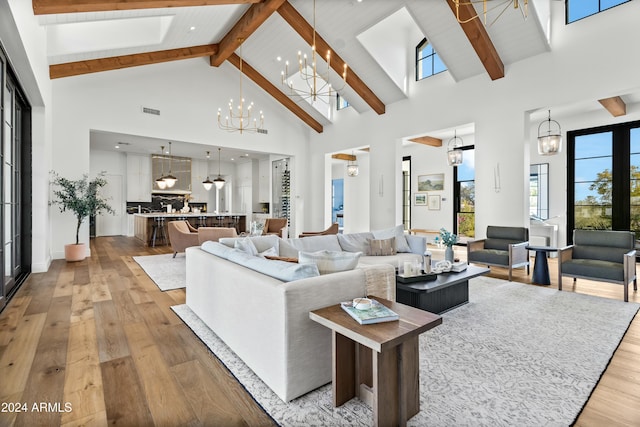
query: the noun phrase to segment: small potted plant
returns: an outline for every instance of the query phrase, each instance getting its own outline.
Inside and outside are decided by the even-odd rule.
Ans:
[[[445,252],[445,260],[452,262],[454,261],[454,253],[452,247],[458,240],[458,236],[450,232],[443,228],[440,228],[440,235],[442,242],[446,247]]]
[[[108,183],[104,177],[105,172],[101,172],[93,180],[89,180],[88,174],[83,175],[82,179],[70,180],[61,176],[54,172],[51,172],[53,189],[53,197],[50,204],[59,206],[60,212],[71,211],[77,219],[75,244],[69,244],[65,245],[65,259],[68,261],[80,261],[85,259],[86,255],[86,251],[85,244],[79,242],[79,231],[82,224],[87,217],[96,215],[103,212],[114,213],[113,209],[109,205],[106,199],[99,195],[99,189]]]

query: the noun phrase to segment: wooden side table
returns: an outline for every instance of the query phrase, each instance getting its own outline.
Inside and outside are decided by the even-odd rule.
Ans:
[[[418,335],[442,323],[442,318],[438,315],[384,299],[374,298],[400,315],[400,320],[366,325],[361,325],[347,314],[338,304],[309,312],[310,318],[332,330],[333,367],[332,384],[334,406],[340,406],[354,397],[358,397],[372,407],[374,415],[374,426],[406,425],[406,421],[419,412],[419,354]]]

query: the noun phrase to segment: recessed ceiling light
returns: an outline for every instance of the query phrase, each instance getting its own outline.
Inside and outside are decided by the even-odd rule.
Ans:
[[[281,61],[282,60],[281,56],[277,56],[276,60],[277,58],[277,61]]]
[[[197,28],[195,26],[191,26],[189,31],[193,31]]]
[[[120,147],[117,143],[115,146],[116,149],[119,149]]]
[[[233,161],[236,159],[232,158],[229,160]]]

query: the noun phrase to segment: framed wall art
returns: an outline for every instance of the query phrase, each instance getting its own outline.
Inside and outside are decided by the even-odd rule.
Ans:
[[[428,206],[429,210],[440,210],[441,208],[441,196],[439,195],[429,195],[428,198]]]
[[[440,191],[444,190],[444,175],[442,172],[441,174],[421,175],[418,176],[418,191]]]
[[[427,194],[423,193],[414,193],[414,205],[417,206],[426,206],[427,204]]]

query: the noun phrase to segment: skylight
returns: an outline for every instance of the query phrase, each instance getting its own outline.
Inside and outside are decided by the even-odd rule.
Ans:
[[[101,51],[124,48],[155,45],[162,42],[173,20],[173,16],[155,16],[151,17],[67,23],[47,26],[48,40],[48,55],[52,56]]]
[[[425,37],[408,11],[404,7],[358,35],[357,39],[379,64],[399,88],[406,93],[408,89],[409,78],[407,64],[413,62],[416,42]]]

